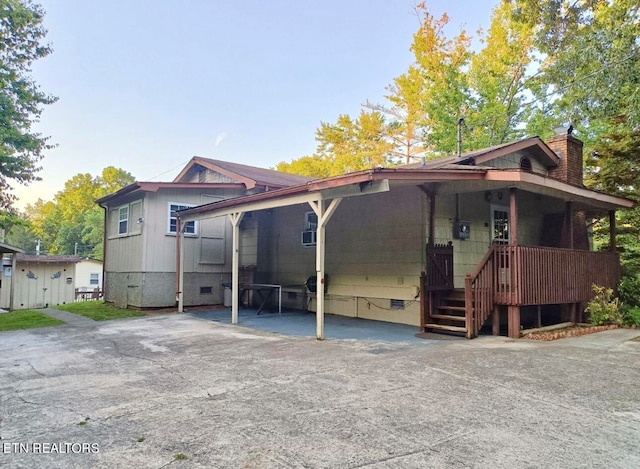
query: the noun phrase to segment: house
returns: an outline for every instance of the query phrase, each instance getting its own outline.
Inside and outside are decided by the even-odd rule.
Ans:
[[[103,263],[99,260],[87,257],[82,259],[76,264],[75,271],[75,293],[76,301],[81,300],[96,300],[101,298],[102,294]]]
[[[96,201],[105,210],[104,299],[120,307],[155,308],[176,306],[177,241],[181,242],[186,305],[219,304],[223,302],[223,285],[231,280],[231,229],[225,217],[211,217],[201,221],[188,222],[179,227],[176,211],[241,196],[260,194],[307,182],[309,178],[238,164],[197,157],[193,157],[172,182],[137,182]],[[247,223],[243,232],[243,264],[249,266],[256,264],[257,233]],[[183,237],[176,237],[176,232],[183,232]],[[247,275],[251,275],[251,269],[247,269]]]
[[[472,339],[483,327],[518,338],[522,326],[580,319],[581,305],[592,297],[591,284],[615,287],[620,277],[619,257],[615,250],[615,210],[633,207],[631,201],[585,188],[582,179],[582,143],[565,131],[545,142],[534,137],[456,156],[393,168],[372,169],[217,201],[178,211],[176,223],[179,228],[177,293],[179,308],[198,301],[198,284],[191,274],[198,259],[191,237],[193,228],[229,217],[225,239],[230,239],[233,249],[225,252],[225,263],[231,258],[231,291],[241,292],[245,270],[251,265],[254,282],[269,285],[302,285],[309,276],[316,276],[317,293],[310,293],[309,309],[316,312],[316,336],[323,339],[325,313],[416,325],[422,330],[458,332]],[[611,223],[611,244],[609,252],[591,252],[587,220],[608,215]],[[232,322],[236,323],[240,295],[232,295]],[[306,292],[288,290],[285,295],[288,300]],[[210,285],[219,279],[209,273]]]
[[[4,253],[2,279],[0,286],[0,308],[12,310],[43,308],[61,304],[71,303],[75,301],[75,266],[82,259],[77,256],[57,256],[29,255],[21,254],[21,250],[3,245],[0,249]],[[8,258],[5,254],[11,254]]]

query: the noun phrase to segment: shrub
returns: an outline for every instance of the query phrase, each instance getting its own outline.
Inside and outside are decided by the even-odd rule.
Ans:
[[[640,307],[634,307],[625,313],[624,317],[625,321],[626,324],[640,328]]]
[[[624,315],[619,304],[619,300],[613,296],[613,290],[605,287],[595,285],[591,286],[595,294],[594,298],[589,302],[585,310],[589,315],[589,322],[593,325],[602,325],[613,324],[621,326],[625,324]]]
[[[634,276],[624,276],[618,286],[618,293],[621,304],[622,303],[630,308],[640,307],[640,277],[636,275]]]

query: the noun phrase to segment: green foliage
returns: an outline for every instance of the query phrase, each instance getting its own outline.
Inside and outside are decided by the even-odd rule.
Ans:
[[[189,458],[183,453],[178,453],[174,455],[174,459],[179,460],[186,460]]]
[[[631,326],[636,326],[634,327],[640,328],[640,307],[634,307],[626,312],[624,316],[625,323]]]
[[[391,150],[391,145],[388,141],[388,129],[383,115],[376,111],[362,111],[355,121],[347,115],[340,115],[335,124],[323,123],[316,132],[316,139],[318,146],[315,155],[296,160],[290,164],[282,162],[275,168],[280,171],[289,172],[315,177],[325,177],[374,168],[378,166],[387,166],[388,160]]]
[[[614,290],[594,285],[592,286],[595,296],[588,304],[585,310],[589,315],[589,320],[592,325],[624,325],[624,315],[620,307],[618,298],[613,297]]]
[[[97,321],[101,321],[134,317],[141,317],[146,315],[145,313],[126,309],[118,308],[111,304],[100,301],[89,301],[85,302],[79,302],[56,306],[56,309],[66,311],[86,317]]]
[[[618,295],[621,302],[625,307],[631,308],[640,307],[640,277],[637,273],[636,275],[625,275],[618,286]]]
[[[42,92],[30,76],[31,66],[34,61],[48,55],[51,51],[50,46],[40,44],[47,32],[42,26],[44,12],[40,6],[28,0],[0,0],[0,211],[11,211],[15,197],[11,192],[10,181],[26,184],[39,179],[36,174],[40,169],[38,162],[42,159],[44,150],[51,148],[46,137],[32,131],[32,126],[38,119],[42,111],[42,106],[52,103],[57,99]]]
[[[92,257],[101,260],[103,255],[104,211],[95,204],[95,200],[134,182],[133,175],[123,170],[111,166],[104,169],[100,176],[94,177],[87,173],[75,175],[65,183],[64,190],[57,193],[53,201],[44,201],[40,198],[35,204],[26,206],[26,216],[29,228],[28,232],[30,248],[24,251],[32,252],[36,240],[40,240],[44,250],[50,254],[75,254]]]
[[[36,310],[22,310],[0,314],[0,331],[18,330],[54,326],[64,324],[64,321],[54,318]]]

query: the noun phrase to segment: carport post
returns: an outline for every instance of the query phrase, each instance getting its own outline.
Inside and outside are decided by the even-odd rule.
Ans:
[[[309,204],[316,214],[318,218],[318,224],[316,232],[316,282],[317,288],[316,292],[317,298],[316,324],[317,328],[316,334],[318,340],[324,340],[324,310],[325,303],[324,299],[325,291],[325,264],[325,245],[326,225],[342,200],[340,197],[332,200],[325,210],[324,200],[311,201]]]
[[[240,231],[239,226],[244,216],[244,212],[229,213],[229,218],[231,222],[233,235],[232,238],[232,285],[231,289],[232,297],[232,324],[238,324],[239,294],[239,241]]]

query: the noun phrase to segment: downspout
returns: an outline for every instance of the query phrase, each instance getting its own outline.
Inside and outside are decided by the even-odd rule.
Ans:
[[[182,312],[180,307],[181,299],[180,278],[181,273],[180,269],[181,253],[180,248],[181,250],[181,219],[178,213],[176,219],[176,262],[175,266],[176,270],[176,303],[178,307],[178,312]]]

